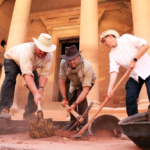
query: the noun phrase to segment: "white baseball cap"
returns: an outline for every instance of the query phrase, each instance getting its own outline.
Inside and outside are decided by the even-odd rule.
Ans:
[[[99,45],[103,44],[102,41],[103,38],[109,35],[113,35],[117,38],[121,37],[120,36],[118,32],[114,30],[107,30],[103,32],[100,36],[100,40],[101,40],[99,44]]]

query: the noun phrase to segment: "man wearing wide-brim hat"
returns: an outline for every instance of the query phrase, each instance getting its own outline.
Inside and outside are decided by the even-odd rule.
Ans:
[[[30,91],[29,93],[27,105],[25,107],[25,113],[23,114],[23,118],[27,120],[37,119],[34,113],[37,109],[37,105],[38,101],[42,102],[43,93],[49,74],[53,59],[53,53],[52,53],[56,48],[56,46],[52,44],[52,38],[49,34],[41,33],[38,39],[33,38],[34,42],[26,43],[18,45],[14,47],[13,47],[6,52],[4,56],[5,58],[4,62],[5,74],[5,78],[3,84],[1,88],[1,92],[0,111],[0,119],[11,119],[11,115],[9,113],[11,105],[12,107],[13,102],[15,86],[16,82],[16,78],[18,74],[22,75],[24,83],[28,88]],[[41,69],[39,76],[36,70],[37,68],[41,68]]]
[[[127,112],[128,116],[130,116],[138,113],[137,99],[138,99],[141,88],[144,83],[146,84],[148,96],[150,101],[150,58],[146,52],[148,50],[149,46],[147,42],[147,41],[142,38],[137,37],[130,34],[124,34],[120,37],[118,32],[114,30],[105,30],[100,36],[101,43],[99,44],[103,44],[112,49],[111,50],[109,55],[110,63],[110,80],[108,90],[108,94],[109,98],[112,98],[112,90],[118,74],[120,65],[127,69],[131,71],[129,78],[129,79],[126,84],[126,98]]]
[[[73,109],[77,111],[78,109],[78,113],[81,115],[82,115],[88,106],[87,100],[86,97],[88,94],[93,85],[94,85],[96,77],[94,71],[90,62],[83,58],[80,53],[83,51],[78,51],[75,45],[71,45],[73,46],[67,47],[65,49],[65,55],[61,55],[62,60],[61,60],[59,76],[59,86],[62,97],[62,105],[64,106],[69,103],[70,107],[67,111],[70,113],[71,110]],[[66,130],[70,129],[75,122],[76,122],[76,118],[71,114],[70,115],[71,119],[70,120],[70,124],[66,126],[65,125],[62,129]],[[67,99],[66,91],[65,82],[67,78],[68,77],[70,81],[70,85],[68,98]],[[78,129],[80,129],[87,123],[88,119],[88,115],[87,114],[84,120],[78,127]],[[76,128],[75,128],[71,130],[76,130]]]

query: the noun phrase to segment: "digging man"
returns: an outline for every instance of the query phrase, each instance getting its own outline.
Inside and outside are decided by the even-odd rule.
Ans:
[[[117,72],[118,74],[120,65],[127,69],[131,70],[130,76],[126,84],[126,98],[127,112],[128,116],[130,116],[138,113],[137,100],[139,96],[140,91],[143,84],[144,83],[146,84],[148,96],[150,101],[150,58],[146,53],[147,49],[148,50],[149,46],[145,40],[141,38],[139,38],[129,34],[125,34],[120,37],[118,32],[114,30],[107,30],[102,33],[100,37],[101,41],[101,44],[103,44],[112,49],[109,55],[110,63],[110,80],[108,90],[108,94],[109,98],[112,98],[113,94],[112,95],[112,90],[117,77]]]
[[[1,92],[0,111],[0,118],[3,119],[11,119],[11,115],[9,114],[10,108],[13,104],[14,92],[16,82],[16,78],[18,74],[22,75],[24,81],[30,91],[28,97],[28,101],[26,106],[25,107],[25,112],[22,117],[26,120],[30,120],[35,119],[37,118],[34,114],[35,111],[36,113],[38,100],[42,101],[43,93],[49,74],[53,59],[53,55],[52,51],[56,50],[56,46],[52,44],[52,38],[49,34],[41,33],[38,39],[33,38],[34,42],[27,43],[21,44],[11,48],[5,54],[4,66],[5,70],[5,78],[3,84],[1,88]],[[41,68],[41,71],[38,77],[37,68]]]
[[[61,55],[62,60],[61,60],[59,76],[59,86],[62,97],[62,105],[64,106],[69,103],[70,107],[70,109],[66,110],[69,112],[69,114],[72,109],[77,111],[78,110],[79,115],[82,115],[88,106],[87,100],[86,97],[94,84],[96,77],[93,69],[90,63],[79,54],[83,51],[78,51],[75,45],[71,45],[73,46],[67,47],[65,49],[65,55]],[[74,123],[76,122],[76,118],[71,114],[70,115],[71,119],[70,120],[70,124],[62,128],[63,130],[67,130],[71,128]],[[66,96],[66,91],[65,82],[67,77],[69,78],[70,82],[69,95],[67,100]],[[80,130],[88,121],[88,113],[85,117],[83,122],[78,125],[78,130]],[[76,130],[76,127],[72,129],[72,130]]]

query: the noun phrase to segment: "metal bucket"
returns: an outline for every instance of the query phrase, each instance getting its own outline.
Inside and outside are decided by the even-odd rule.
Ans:
[[[113,133],[114,134],[116,135],[114,136],[120,136],[122,132],[122,130],[120,126],[119,124],[118,126],[118,123],[120,120],[114,116],[110,115],[100,115],[102,116],[98,116],[92,123],[90,127],[91,132],[94,136],[96,132],[96,131],[101,130],[105,130]]]
[[[150,122],[148,122],[149,111],[149,109],[147,113],[140,113],[129,117],[124,119],[123,120],[119,122],[119,124],[122,128],[124,133],[125,134],[140,148],[144,149],[145,150],[150,150]]]

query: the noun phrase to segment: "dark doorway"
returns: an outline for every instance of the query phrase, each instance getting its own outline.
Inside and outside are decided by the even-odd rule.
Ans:
[[[73,45],[75,45],[79,51],[79,42],[75,42],[77,43],[62,43],[61,55],[64,55],[65,53],[65,47],[69,47]],[[65,83],[66,87],[66,96],[68,100],[68,95],[70,84],[70,80],[67,78]],[[62,96],[59,90],[58,102],[59,100],[61,103],[62,100]]]
[[[2,40],[1,42],[0,55],[0,75],[1,77],[2,68],[4,61],[4,56],[5,50],[6,46],[5,48],[6,44],[5,40]]]
[[[60,55],[64,55],[65,53],[65,47],[70,47],[68,46],[76,45],[76,46],[79,51],[79,37],[73,37],[69,38],[69,37],[67,38],[59,39],[59,42],[57,46],[56,61],[56,65],[57,63],[55,70],[54,81],[53,92],[53,96],[52,101],[55,102],[60,102],[62,101],[62,97],[59,89],[59,72],[61,59]],[[66,81],[66,97],[68,97],[68,93],[70,82],[68,78]]]
[[[69,47],[73,45],[75,45],[79,51],[79,42],[75,43],[62,43],[61,55],[64,55],[65,53],[65,47]]]
[[[57,57],[57,61],[58,65],[57,68],[58,68],[56,72],[56,76],[54,76],[58,79],[59,78],[59,74],[60,64],[61,60],[60,55],[65,55],[65,47],[69,47],[73,45],[77,45],[76,46],[79,51],[79,38],[70,38],[72,39],[67,39],[63,40],[65,39],[59,41],[59,55]],[[54,88],[55,90],[53,96],[53,101],[61,102],[62,100],[62,96],[60,92],[59,87],[59,83],[58,82],[60,81],[56,80],[55,79],[56,83]],[[70,82],[70,81],[67,77],[66,82],[66,96],[68,99],[68,94]],[[58,88],[57,92],[58,90],[58,94],[56,96],[56,88],[57,90]]]
[[[3,40],[1,41],[1,45],[4,49],[4,47],[6,44],[7,43]]]

